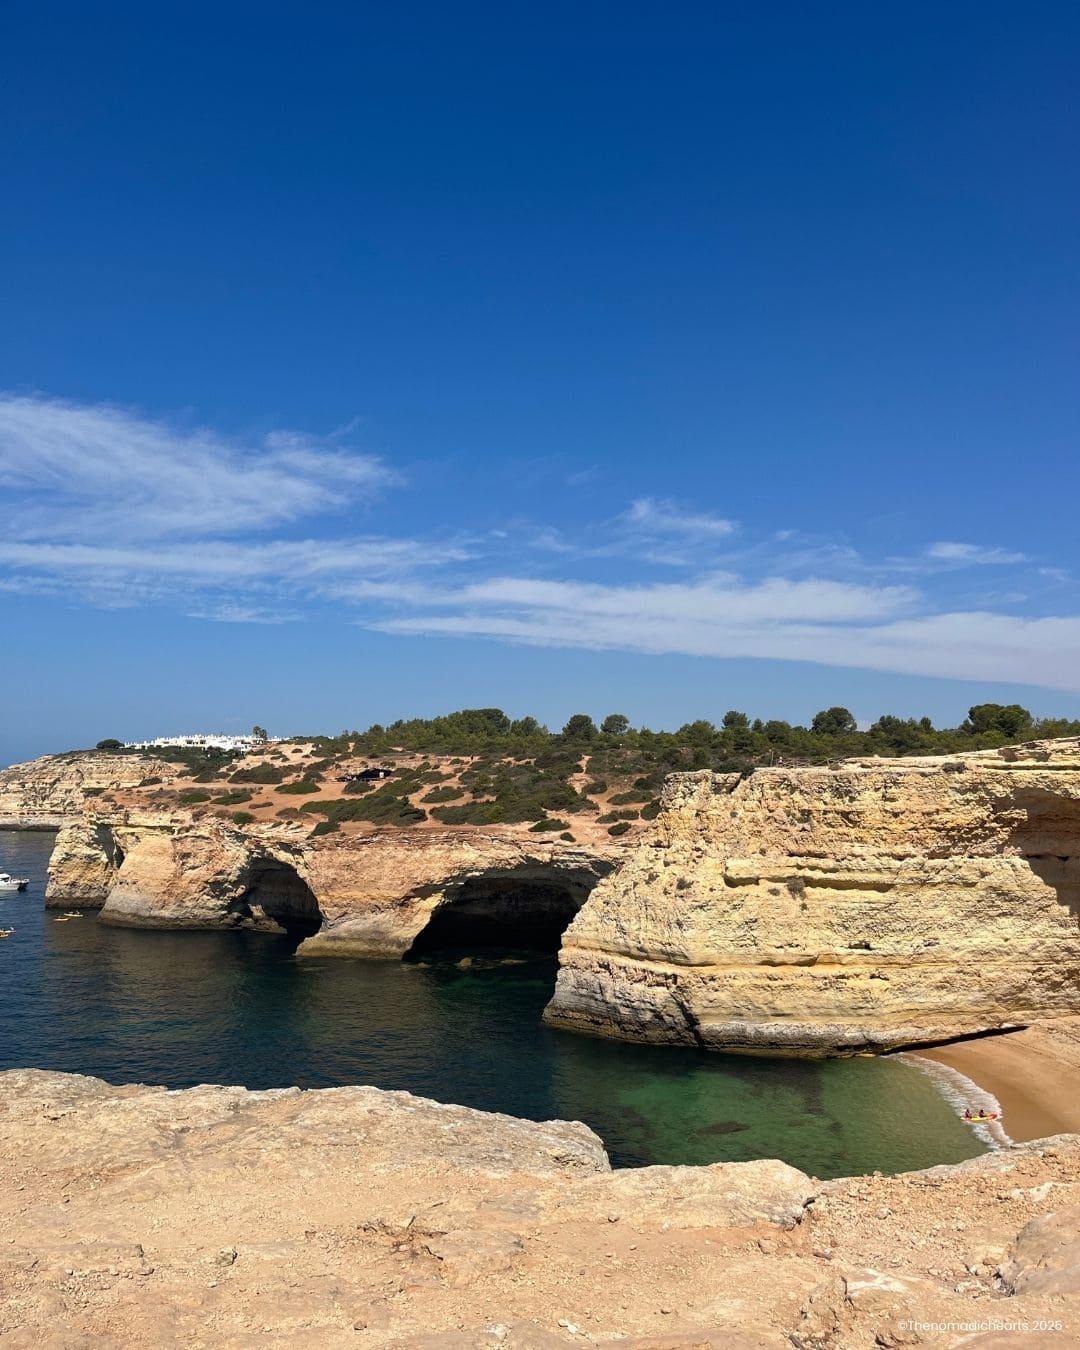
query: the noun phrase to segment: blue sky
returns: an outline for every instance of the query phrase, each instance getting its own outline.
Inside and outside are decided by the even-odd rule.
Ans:
[[[972,701],[1019,699],[1037,712],[1080,715],[1080,596],[1076,512],[1078,220],[1076,69],[1080,15],[1073,5],[518,5],[112,6],[9,2],[0,17],[0,115],[4,152],[0,309],[1,691],[0,761],[118,736],[196,729],[327,730],[493,702],[558,724],[578,709],[668,726],[735,708],[799,721],[838,701],[866,720],[886,711],[956,723]]]

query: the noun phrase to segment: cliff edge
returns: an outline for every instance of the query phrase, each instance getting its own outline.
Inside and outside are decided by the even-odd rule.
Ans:
[[[87,800],[105,792],[130,790],[146,784],[172,783],[175,779],[176,767],[148,756],[121,756],[105,753],[74,752],[47,756],[0,770],[0,829],[31,830],[53,830],[82,815]]]
[[[0,1186],[0,1339],[6,1347],[68,1346],[177,1348],[190,1346],[395,1347],[399,1350],[536,1350],[584,1344],[620,1350],[766,1350],[770,1347],[993,1346],[956,1324],[994,1320],[1045,1327],[1039,1346],[1073,1345],[1080,1312],[1080,1251],[1077,1247],[1079,1138],[1064,1136],[926,1172],[818,1182],[779,1161],[611,1171],[599,1140],[583,1124],[529,1122],[362,1087],[254,1092],[235,1087],[113,1087],[93,1078],[24,1070],[0,1074],[0,1140],[6,1162]]]
[[[1080,1010],[1080,740],[1033,743],[958,757],[846,761],[828,767],[760,769],[747,778],[706,772],[674,775],[667,783],[654,835],[638,845],[618,871],[601,881],[564,935],[557,988],[545,1016],[561,1027],[641,1041],[695,1045],[712,1050],[820,1054],[881,1051],[1022,1024],[1032,1020]]]

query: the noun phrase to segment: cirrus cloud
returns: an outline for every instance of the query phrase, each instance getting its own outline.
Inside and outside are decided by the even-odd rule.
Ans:
[[[1026,561],[1026,554],[997,547],[990,547],[958,542],[938,542],[929,546],[926,552],[928,558],[950,564],[979,566],[984,565],[1006,565],[1020,563]]]
[[[755,535],[703,506],[687,510],[666,497],[643,496],[605,520],[468,530],[442,502],[431,502],[427,527],[410,538],[342,528],[377,494],[404,482],[385,461],[347,446],[343,439],[280,429],[243,441],[204,428],[191,430],[122,409],[23,395],[0,395],[0,484],[7,490],[8,520],[0,545],[0,590],[99,606],[165,605],[185,615],[231,624],[295,622],[318,612],[398,635],[472,637],[566,648],[796,661],[922,675],[1040,685],[1080,692],[1080,615],[1007,612],[1031,604],[1030,593],[1052,588],[1058,610],[1071,574],[1000,547],[941,541],[884,560],[863,557],[846,539],[775,528]],[[1006,579],[994,597],[979,586],[984,575]]]
[[[83,405],[35,396],[0,394],[0,485],[20,495],[20,511],[5,527],[24,538],[79,536],[94,528],[112,538],[139,539],[192,534],[213,535],[262,530],[319,514],[337,512],[400,480],[381,459],[293,431],[273,431],[246,444],[206,429],[185,430],[109,405]]]
[[[751,587],[716,585],[633,587],[585,587],[572,583],[545,583],[542,587],[506,580],[490,586],[468,587],[435,605],[429,595],[426,612],[384,620],[378,626],[387,631],[415,635],[472,636],[541,645],[711,657],[777,659],[917,675],[1030,684],[1080,693],[1080,616],[1029,618],[990,612],[896,613],[917,608],[917,594],[902,587],[875,588],[820,581],[789,582],[773,579]]]

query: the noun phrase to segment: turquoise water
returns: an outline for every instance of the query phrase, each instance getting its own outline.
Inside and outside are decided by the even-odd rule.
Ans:
[[[743,1058],[590,1039],[546,1028],[539,1019],[554,982],[555,963],[546,959],[460,968],[450,961],[419,965],[337,959],[295,960],[289,940],[243,933],[161,933],[105,928],[91,915],[61,924],[42,911],[44,876],[53,836],[1,832],[0,869],[33,877],[30,891],[0,899],[0,926],[15,926],[16,935],[0,944],[0,1068],[32,1066],[91,1074],[115,1083],[138,1081],[180,1087],[202,1082],[237,1083],[252,1087],[368,1084],[531,1118],[582,1119],[598,1132],[616,1165],[711,1162],[775,1156],[820,1177],[915,1168],[972,1157],[984,1148],[920,1070],[898,1060],[865,1058],[822,1062]]]

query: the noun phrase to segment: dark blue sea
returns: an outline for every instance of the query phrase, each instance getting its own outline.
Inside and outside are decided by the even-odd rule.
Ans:
[[[51,834],[0,832],[0,869],[33,878],[28,892],[0,897],[0,925],[17,931],[0,945],[0,1068],[32,1066],[95,1075],[113,1083],[140,1082],[180,1087],[206,1082],[266,1087],[368,1084],[530,1118],[582,1119],[602,1137],[615,1165],[686,1164],[776,1156],[821,1178],[877,1170],[891,1172],[962,1160],[984,1149],[923,1071],[902,1060],[865,1058],[817,1062],[716,1056],[688,1050],[626,1045],[548,1029],[539,1018],[554,985],[555,963],[547,958],[489,965],[490,953],[466,970],[450,960],[419,964],[294,957],[292,940],[252,934],[142,932],[99,926],[94,915],[59,923],[42,909],[45,871],[53,840]]]

